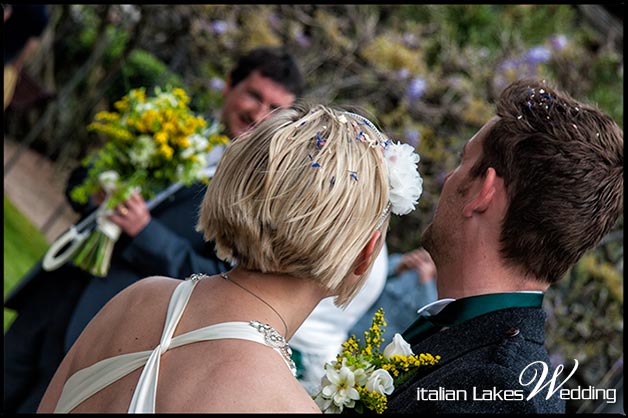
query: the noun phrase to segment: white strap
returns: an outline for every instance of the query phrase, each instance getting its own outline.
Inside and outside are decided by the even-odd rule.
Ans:
[[[152,352],[144,368],[140,377],[128,410],[129,413],[145,411],[154,411],[155,405],[156,390],[158,381],[160,360],[162,354],[166,352],[169,348],[172,340],[172,336],[177,326],[184,311],[197,280],[186,280],[176,287],[171,299],[168,309],[165,325],[159,345]]]

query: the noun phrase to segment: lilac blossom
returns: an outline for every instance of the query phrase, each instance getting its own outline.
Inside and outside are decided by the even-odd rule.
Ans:
[[[210,23],[211,32],[216,35],[221,35],[225,33],[229,29],[229,25],[226,21],[222,20],[215,20]]]
[[[403,80],[408,78],[410,76],[410,72],[407,67],[403,67],[397,71],[395,75],[396,75],[396,78]]]
[[[562,34],[556,34],[551,37],[550,40],[551,45],[555,50],[560,51],[564,49],[567,45],[568,41],[566,36]]]
[[[276,13],[272,13],[267,17],[268,21],[272,28],[276,30],[280,28],[281,23],[281,19],[279,17]]]
[[[209,82],[209,85],[210,89],[217,91],[222,91],[225,85],[225,84],[224,80],[218,77],[212,77]]]
[[[416,129],[411,129],[409,128],[405,130],[404,134],[406,143],[407,143],[415,148],[419,145],[421,138],[421,133]]]
[[[543,46],[535,46],[526,52],[523,57],[525,61],[533,65],[537,65],[539,64],[548,62],[551,58],[551,51],[547,47]]]
[[[409,32],[405,32],[402,37],[403,41],[403,42],[407,47],[414,48],[418,47],[419,42],[418,41],[417,36],[413,33]]]
[[[414,77],[408,85],[406,92],[408,96],[411,101],[417,100],[424,94],[426,87],[426,82],[423,78],[419,77]]]
[[[311,44],[310,38],[301,31],[300,31],[296,34],[295,38],[295,42],[300,46],[306,48],[310,46]]]
[[[440,188],[441,187],[444,185],[444,184],[449,172],[444,171],[440,171],[436,176],[436,182]]]

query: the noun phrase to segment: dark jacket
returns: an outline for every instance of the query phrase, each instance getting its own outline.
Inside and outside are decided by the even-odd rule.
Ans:
[[[525,386],[519,383],[522,372],[531,363],[541,361],[549,366],[547,381],[554,375],[547,351],[544,346],[545,337],[544,332],[545,314],[541,308],[510,308],[496,311],[479,316],[437,333],[414,345],[412,349],[415,354],[424,353],[442,356],[438,364],[421,369],[410,379],[396,389],[389,399],[387,412],[420,414],[431,413],[490,413],[565,413],[565,405],[558,392],[546,400],[547,387],[530,399],[526,400],[535,383]],[[529,382],[533,373],[530,368],[523,378],[523,382]],[[565,377],[564,371],[556,383],[562,382]]]

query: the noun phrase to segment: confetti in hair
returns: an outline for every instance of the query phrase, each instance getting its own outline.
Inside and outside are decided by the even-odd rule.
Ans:
[[[322,138],[320,134],[320,131],[318,131],[316,135],[316,141],[317,141],[316,145],[319,150],[326,144],[326,139]]]

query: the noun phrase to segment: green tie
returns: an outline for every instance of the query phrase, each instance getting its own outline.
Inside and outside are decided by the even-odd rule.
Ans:
[[[473,296],[455,300],[444,307],[438,314],[431,316],[422,314],[405,330],[402,336],[412,345],[420,341],[437,332],[444,327],[450,327],[461,323],[469,319],[491,312],[502,309],[518,307],[533,307],[540,308],[542,305],[543,293],[523,293],[515,292],[513,293],[498,293]]]

